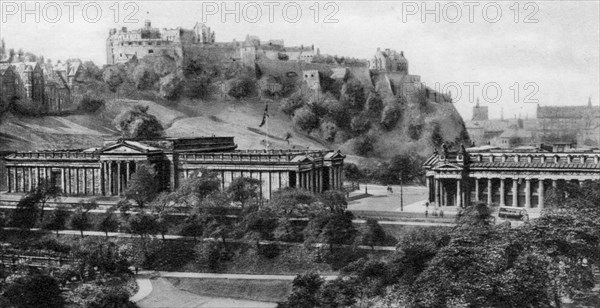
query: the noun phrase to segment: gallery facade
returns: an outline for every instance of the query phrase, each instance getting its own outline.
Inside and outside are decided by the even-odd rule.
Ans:
[[[203,137],[199,138],[172,138],[149,140],[128,140],[106,141],[102,147],[89,149],[54,151],[26,152],[16,152],[5,157],[8,191],[12,193],[22,193],[30,191],[43,179],[61,188],[65,195],[76,196],[117,196],[122,194],[136,169],[141,163],[151,163],[157,172],[157,179],[163,189],[172,191],[178,187],[182,181],[196,173],[200,169],[207,169],[216,172],[221,181],[221,188],[225,190],[234,179],[240,177],[252,177],[261,181],[260,193],[262,198],[269,199],[276,190],[287,187],[293,187],[318,192],[341,189],[343,181],[343,165],[345,156],[339,152],[311,150],[238,150],[232,137]]]
[[[423,165],[426,171],[426,181],[429,193],[428,200],[438,206],[465,206],[476,201],[506,206],[544,209],[544,193],[554,187],[559,187],[567,182],[582,184],[585,181],[600,180],[600,150],[572,150],[568,152],[550,152],[530,147],[507,149],[485,146],[451,151],[444,147],[440,152],[436,151]]]

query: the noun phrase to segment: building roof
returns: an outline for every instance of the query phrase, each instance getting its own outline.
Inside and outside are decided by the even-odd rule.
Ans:
[[[531,138],[532,136],[532,132],[521,129],[507,129],[498,137],[503,138],[511,138],[515,137],[522,138]]]
[[[537,118],[540,119],[549,118],[547,119],[568,118],[574,118],[579,119],[584,118],[592,113],[597,114],[596,117],[600,116],[600,107],[587,105],[589,106],[538,106],[537,111]]]

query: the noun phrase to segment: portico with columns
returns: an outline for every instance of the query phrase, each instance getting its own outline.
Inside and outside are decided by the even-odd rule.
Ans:
[[[560,187],[566,183],[576,183],[580,185],[589,180],[600,180],[600,151],[596,150],[564,152],[550,152],[534,149],[516,149],[510,150],[487,147],[460,149],[453,152],[446,149],[435,153],[423,164],[426,171],[426,181],[429,191],[428,201],[438,206],[457,206],[464,207],[473,202],[482,202],[496,205],[540,210],[544,208],[544,200],[549,189]]]

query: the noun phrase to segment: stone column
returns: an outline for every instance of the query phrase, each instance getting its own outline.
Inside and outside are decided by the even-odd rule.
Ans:
[[[479,202],[478,201],[480,200],[479,191],[479,179],[477,178],[475,178],[475,201]]]
[[[7,179],[8,193],[13,192],[13,190],[12,186],[13,182],[11,178],[12,176],[12,168],[8,167],[7,168]]]
[[[487,195],[487,204],[490,205],[492,204],[492,179],[488,179],[487,182],[487,188],[488,186]]]
[[[462,207],[462,193],[461,180],[459,179],[457,179],[456,184],[457,189],[456,190],[456,206],[458,207]]]
[[[112,161],[108,161],[107,163],[108,167],[107,173],[108,177],[108,195],[111,196],[113,195],[113,181],[112,165]]]
[[[427,201],[430,202],[432,202],[431,197],[431,192],[432,190],[431,185],[431,181],[429,176],[426,176],[426,185],[428,193]]]
[[[544,207],[544,184],[543,179],[541,179],[539,180],[538,199],[538,205],[539,209],[543,209]]]
[[[88,172],[87,168],[82,168],[83,172],[83,191],[84,195],[87,195],[88,193],[88,178],[87,174]]]
[[[62,187],[62,192],[66,194],[67,192],[66,188],[67,186],[66,173],[64,168],[61,168]]]
[[[500,178],[500,206],[505,206],[505,183],[503,178]]]
[[[33,189],[32,176],[33,175],[32,168],[27,167],[29,168],[27,168],[28,176],[28,191],[31,191]]]
[[[512,206],[517,207],[518,205],[518,184],[516,179],[513,179],[512,184],[513,182],[512,189],[512,194],[513,192],[512,201]]]
[[[80,195],[80,181],[79,172],[79,168],[75,168],[75,172],[76,186],[76,194]]]
[[[129,183],[130,177],[131,175],[130,170],[131,172],[130,167],[131,161],[127,161],[125,162],[126,166],[126,170],[125,185],[126,187]]]
[[[441,183],[442,203],[442,206],[447,206],[448,204],[447,191],[444,184],[443,180],[439,183]]]
[[[525,207],[527,208],[531,208],[531,181],[530,179],[526,179],[526,188],[525,203]]]
[[[436,206],[440,206],[440,194],[439,190],[440,186],[439,183],[439,179],[435,179],[434,177],[434,190],[435,188],[434,195],[434,201]]]
[[[103,162],[101,162],[100,167],[100,193],[102,196],[106,196],[106,173],[105,163]]]
[[[300,186],[301,181],[300,180],[300,174],[301,174],[300,172],[296,172],[296,188],[298,189],[302,188]]]
[[[122,178],[121,171],[122,163],[121,161],[117,161],[117,190],[116,195],[120,195],[122,192]]]

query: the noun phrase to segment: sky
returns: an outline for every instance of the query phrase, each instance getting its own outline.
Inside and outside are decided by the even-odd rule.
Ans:
[[[491,118],[535,117],[536,105],[586,105],[590,96],[593,105],[600,106],[600,1],[543,1],[539,2],[487,1],[448,2],[438,1],[295,1],[244,2],[232,1],[13,1],[1,0],[0,5],[0,33],[9,48],[22,49],[55,60],[78,58],[102,65],[106,63],[105,42],[110,28],[127,27],[132,30],[141,27],[148,18],[156,28],[192,28],[196,22],[204,22],[215,31],[218,42],[242,41],[247,34],[259,36],[262,40],[283,39],[286,46],[314,44],[322,53],[368,59],[372,58],[378,47],[403,51],[409,62],[409,74],[420,75],[422,81],[430,87],[452,95],[457,109],[465,119],[469,120],[476,99],[489,106]]]

